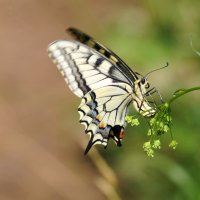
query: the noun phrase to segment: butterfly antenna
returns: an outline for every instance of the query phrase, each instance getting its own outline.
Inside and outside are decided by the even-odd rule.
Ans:
[[[160,70],[169,66],[169,64],[170,63],[166,62],[166,65],[162,67],[158,68],[147,73],[144,77],[147,78],[148,75],[156,71]]]

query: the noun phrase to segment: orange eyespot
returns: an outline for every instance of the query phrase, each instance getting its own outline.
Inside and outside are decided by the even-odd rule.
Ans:
[[[120,139],[123,139],[124,133],[125,135],[124,131],[121,131],[120,134]]]
[[[105,125],[102,121],[99,126],[99,128],[103,128],[101,129],[105,128]]]

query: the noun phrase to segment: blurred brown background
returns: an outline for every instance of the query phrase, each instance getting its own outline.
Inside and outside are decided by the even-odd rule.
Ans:
[[[0,49],[1,54],[0,65],[0,122],[1,126],[0,149],[0,199],[4,200],[15,199],[106,199],[97,188],[95,184],[95,180],[98,175],[93,167],[89,162],[87,157],[83,157],[83,153],[78,140],[84,139],[83,131],[79,125],[76,104],[79,101],[69,92],[67,92],[66,87],[56,68],[51,62],[47,55],[46,49],[48,44],[57,38],[65,36],[64,30],[71,24],[74,24],[73,20],[72,9],[77,9],[68,1],[28,1],[24,0],[16,1],[4,1],[0,0]],[[73,130],[75,126],[81,129]],[[74,106],[68,106],[71,102]]]
[[[106,44],[125,60],[128,64],[132,65],[143,74],[155,67],[164,65],[167,60],[171,63],[171,67],[152,76],[152,81],[161,91],[165,97],[180,87],[187,87],[199,85],[200,59],[191,49],[189,45],[189,36],[193,33],[196,48],[200,47],[199,43],[200,23],[199,11],[200,5],[198,0],[173,2],[147,1],[110,1],[36,0],[0,0],[0,124],[1,128],[0,141],[0,199],[4,200],[33,199],[57,199],[62,200],[97,199],[153,199],[157,197],[161,199],[199,199],[200,177],[194,173],[200,169],[199,130],[200,125],[199,98],[199,93],[186,97],[184,102],[180,102],[179,107],[174,108],[176,115],[174,129],[181,144],[179,150],[173,152],[166,149],[153,160],[146,157],[142,151],[141,145],[146,138],[144,130],[128,128],[129,135],[127,135],[122,149],[118,149],[113,145],[106,151],[102,151],[114,172],[109,173],[117,173],[118,186],[112,186],[120,193],[113,197],[109,196],[113,189],[111,184],[109,189],[103,179],[104,168],[108,167],[98,154],[84,158],[82,145],[86,146],[87,138],[83,133],[83,128],[78,122],[79,117],[76,110],[80,100],[75,97],[69,90],[60,74],[47,55],[46,50],[48,44],[57,39],[69,37],[65,34],[65,29],[70,26],[80,28]],[[102,162],[99,167],[98,161],[98,157]]]

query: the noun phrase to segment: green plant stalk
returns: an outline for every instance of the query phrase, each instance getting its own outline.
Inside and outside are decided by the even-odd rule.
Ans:
[[[200,90],[200,89],[199,85],[198,87],[194,87],[189,89],[185,89],[178,94],[177,94],[167,102],[169,105],[175,100],[180,97],[188,93],[196,90]]]

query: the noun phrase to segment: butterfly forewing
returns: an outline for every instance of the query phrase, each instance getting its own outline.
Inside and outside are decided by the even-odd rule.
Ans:
[[[112,64],[108,59],[92,49],[79,42],[75,41],[67,41],[61,40],[53,43],[49,46],[48,51],[49,55],[53,60],[55,64],[57,64],[58,68],[63,75],[70,88],[77,96],[82,97],[88,92],[93,89],[111,84],[115,82],[121,82],[130,83],[123,74],[118,71],[116,65]]]
[[[122,59],[118,56],[112,51],[108,48],[96,41],[92,37],[85,33],[75,28],[72,28],[72,27],[65,30],[68,32],[76,39],[82,43],[83,43],[99,52],[106,57],[114,64],[117,66],[119,72],[120,72],[126,76],[127,80],[129,80],[130,84],[134,84],[134,82],[137,78],[138,79],[137,73],[133,72]]]

